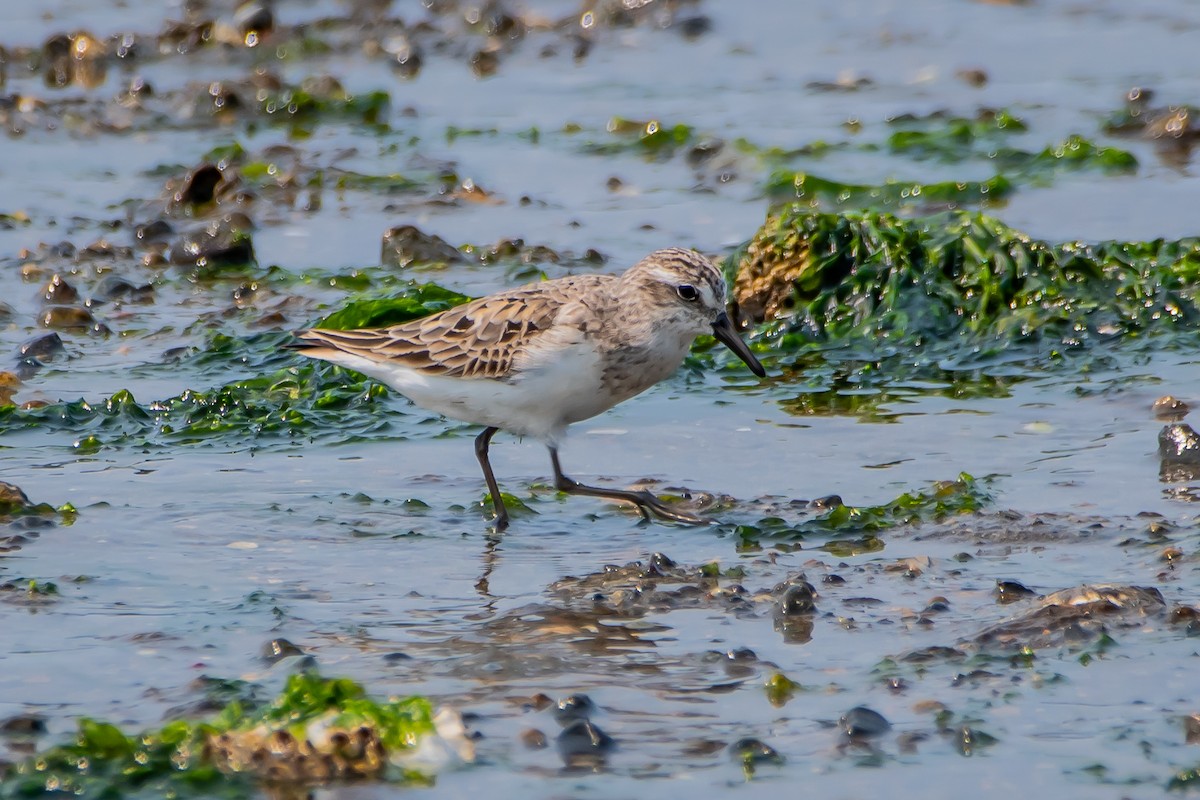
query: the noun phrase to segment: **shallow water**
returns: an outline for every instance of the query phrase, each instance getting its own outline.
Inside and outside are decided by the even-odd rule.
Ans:
[[[153,726],[199,700],[198,676],[253,679],[274,690],[297,663],[264,659],[266,643],[284,637],[315,659],[323,673],[361,679],[375,695],[425,693],[475,715],[480,763],[438,776],[437,791],[450,796],[549,797],[681,796],[734,786],[742,797],[774,796],[797,785],[829,797],[952,793],[1120,797],[1158,794],[1177,770],[1196,766],[1179,719],[1195,712],[1194,641],[1159,615],[1110,632],[1116,644],[1066,643],[1041,649],[1030,662],[993,656],[921,665],[885,661],[925,647],[956,645],[1027,607],[996,604],[995,581],[1015,578],[1040,594],[1093,582],[1157,586],[1169,606],[1195,604],[1195,483],[1160,480],[1153,401],[1163,394],[1200,398],[1194,354],[1162,351],[1078,375],[1055,367],[1013,383],[1005,397],[948,399],[923,386],[898,386],[872,417],[791,415],[789,402],[812,387],[782,380],[724,388],[721,377],[676,378],[571,432],[563,465],[577,479],[620,487],[642,478],[734,498],[714,515],[729,524],[700,529],[641,523],[635,513],[592,498],[558,498],[548,490],[549,462],[541,445],[498,436],[493,454],[502,486],[532,505],[502,537],[489,533],[469,430],[421,414],[402,418],[376,441],[311,444],[267,437],[235,447],[152,443],[79,454],[62,432],[23,432],[1,438],[0,476],[38,501],[76,506],[79,519],[50,527],[0,559],[0,581],[55,581],[61,596],[32,603],[19,591],[0,596],[0,719],[31,712],[47,719],[46,745],[70,735],[79,716],[98,716],[134,728]],[[1151,141],[1105,138],[1099,125],[1132,86],[1153,86],[1163,103],[1199,103],[1193,65],[1200,10],[1191,3],[844,3],[822,10],[783,0],[745,4],[711,1],[697,6],[713,27],[696,41],[650,26],[604,32],[585,61],[538,55],[557,35],[541,31],[481,81],[456,54],[428,53],[421,75],[407,82],[354,45],[274,67],[291,80],[328,71],[352,91],[388,90],[392,130],[381,134],[350,123],[322,123],[303,139],[280,127],[134,121],[131,132],[96,132],[62,107],[78,97],[83,121],[139,73],[165,98],[195,83],[244,77],[263,56],[206,51],[111,71],[100,87],[54,89],[10,63],[2,93],[40,97],[54,110],[0,145],[1,213],[25,212],[31,222],[0,229],[0,263],[13,316],[0,333],[6,353],[34,334],[41,278],[21,281],[22,250],[47,241],[132,243],[128,220],[213,147],[237,140],[253,153],[289,143],[310,163],[373,174],[420,173],[445,162],[503,202],[436,204],[426,196],[325,187],[319,210],[271,206],[253,234],[259,262],[296,273],[375,266],[384,229],[408,222],[457,244],[517,238],[577,254],[596,247],[616,271],[655,247],[677,244],[723,254],[752,235],[765,216],[762,162],[726,148],[717,165],[695,170],[682,159],[587,153],[613,117],[689,124],[701,135],[774,147],[885,140],[892,115],[1010,107],[1030,125],[1015,144],[1035,151],[1074,132],[1135,152],[1141,165],[1132,177],[1065,172],[988,210],[1012,226],[1048,240],[1147,239],[1195,234],[1196,159],[1167,160]],[[97,309],[113,337],[64,333],[67,354],[23,383],[16,400],[101,399],[125,387],[143,402],[247,376],[162,361],[168,348],[202,343],[206,324],[237,336],[255,330],[257,311],[231,312],[235,280],[208,286],[128,261],[113,270],[157,287],[153,305]],[[885,531],[883,551],[835,556],[816,538],[795,549],[740,551],[732,524],[753,524],[788,501],[837,494],[853,505],[874,505],[963,472],[983,480],[993,500],[982,515]],[[687,565],[743,566],[752,601],[743,613],[714,602],[601,615],[582,591],[554,585],[657,553]],[[0,46],[37,48],[54,32],[153,33],[185,11],[173,5],[58,1],[5,11]],[[988,164],[943,165],[846,147],[792,166],[848,182],[988,178]],[[559,724],[527,701],[585,692],[601,707],[593,720],[620,744],[599,770],[567,769],[552,743]],[[819,591],[808,641],[776,628],[770,589],[801,572]],[[838,744],[837,717],[859,704],[879,710],[894,726],[871,750]],[[419,276],[475,295],[518,281],[509,269],[462,265]],[[281,327],[302,327],[346,298],[338,288],[301,285]],[[726,748],[744,736],[765,740],[786,759],[747,773]],[[344,15],[348,4],[291,2],[275,10],[287,25]],[[805,687],[780,707],[770,703],[763,683],[778,671]],[[953,734],[965,724],[999,740],[964,757]],[[573,1],[526,4],[552,20],[578,11]],[[873,82],[854,91],[822,91],[810,83],[862,77]],[[548,734],[551,747],[529,751],[518,738],[529,727]],[[989,74],[983,88],[969,87],[954,71],[978,66]],[[1172,525],[1165,540],[1146,534],[1152,514]],[[338,795],[389,796],[392,788],[365,785]],[[953,723],[939,731],[930,702],[951,710]],[[933,597],[946,597],[949,611],[921,617]],[[423,16],[415,4],[392,4],[404,19]],[[544,264],[550,276],[593,267]],[[484,132],[450,138],[448,127]],[[892,568],[913,557],[921,570]],[[407,407],[395,397],[379,413]]]

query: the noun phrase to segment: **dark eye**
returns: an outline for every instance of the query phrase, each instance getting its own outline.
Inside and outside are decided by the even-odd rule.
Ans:
[[[695,287],[685,284],[677,286],[677,293],[685,301],[693,302],[699,299],[699,294]]]

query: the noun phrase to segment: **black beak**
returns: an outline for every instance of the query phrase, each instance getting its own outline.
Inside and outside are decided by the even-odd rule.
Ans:
[[[761,364],[738,334],[727,314],[722,312],[712,324],[714,335],[716,339],[725,345],[739,357],[757,377],[766,377],[766,372]]]

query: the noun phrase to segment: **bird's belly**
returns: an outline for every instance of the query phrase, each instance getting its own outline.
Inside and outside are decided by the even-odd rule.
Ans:
[[[485,378],[463,378],[428,374],[398,364],[375,361],[340,353],[337,363],[359,371],[388,385],[419,406],[450,418],[474,424],[495,427],[520,435],[530,435],[548,443],[557,442],[568,424],[599,414],[623,398],[613,398],[604,392],[599,358],[591,348],[578,348],[575,352],[518,373],[508,380]]]
[[[626,364],[615,370],[612,363],[605,364],[594,348],[580,344],[520,371],[507,380],[488,378],[463,378],[429,374],[395,363],[374,361],[350,354],[339,353],[335,363],[357,370],[388,385],[419,406],[453,419],[535,437],[550,444],[556,444],[569,424],[590,418],[639,393],[668,375],[679,364]]]

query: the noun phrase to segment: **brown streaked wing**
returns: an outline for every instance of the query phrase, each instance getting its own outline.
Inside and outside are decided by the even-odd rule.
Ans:
[[[390,360],[429,374],[471,378],[504,378],[510,373],[516,356],[550,327],[562,307],[573,299],[575,288],[591,279],[607,280],[607,276],[581,276],[546,282],[478,299],[434,315],[385,328],[341,331],[321,329],[305,330],[298,335],[304,342],[328,347],[375,360]]]

